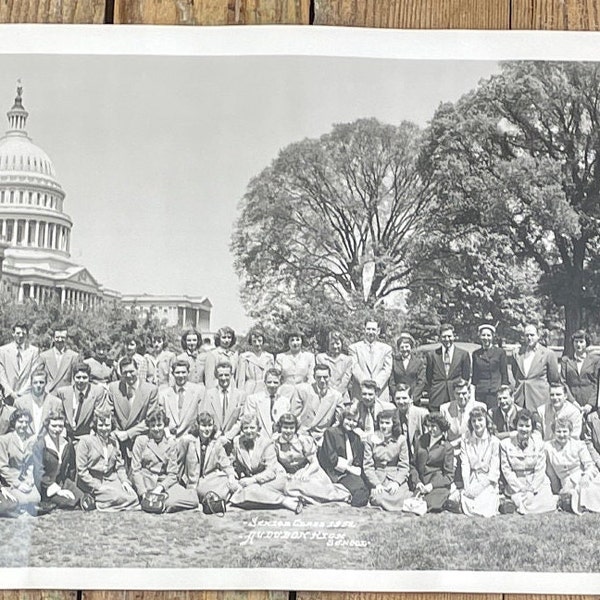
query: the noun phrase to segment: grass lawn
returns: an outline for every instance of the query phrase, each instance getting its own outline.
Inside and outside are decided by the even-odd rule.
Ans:
[[[0,520],[0,537],[2,544],[0,567],[148,567],[243,568],[247,567],[424,570],[495,570],[589,572],[598,572],[600,515],[586,514],[580,517],[565,513],[531,516],[505,515],[486,520],[447,513],[420,517],[331,504],[307,507],[299,517],[286,510],[260,511],[230,510],[223,518],[204,515],[199,511],[166,515],[154,515],[142,513],[58,512],[40,517],[24,517]]]

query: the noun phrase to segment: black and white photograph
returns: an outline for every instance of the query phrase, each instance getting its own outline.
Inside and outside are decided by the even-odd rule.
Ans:
[[[597,589],[600,513],[600,53],[597,34],[470,33],[414,32],[282,27],[199,29],[61,27],[61,44],[53,27],[0,27],[0,579],[4,587],[532,592],[590,593]]]

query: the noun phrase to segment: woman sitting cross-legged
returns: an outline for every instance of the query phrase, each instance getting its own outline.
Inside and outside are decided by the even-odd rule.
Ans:
[[[412,489],[416,491],[418,495],[422,495],[427,504],[427,512],[439,512],[443,510],[449,497],[454,476],[454,451],[452,446],[446,439],[446,433],[450,427],[447,421],[440,413],[432,413],[425,417],[423,423],[424,433],[416,440],[414,454],[414,464],[411,469],[410,478]]]
[[[89,496],[82,500],[82,506],[86,509],[94,507],[102,511],[118,511],[139,509],[138,497],[127,477],[118,441],[112,434],[116,424],[112,410],[102,408],[95,411],[92,423],[92,433],[82,436],[76,447],[77,483],[81,490]]]
[[[545,446],[540,435],[534,435],[534,428],[536,424],[532,414],[527,409],[523,409],[518,415],[516,436],[503,439],[500,443],[501,469],[506,483],[505,491],[514,505],[511,509],[523,514],[534,514],[555,511],[557,503],[557,497],[552,494],[550,481],[546,473],[546,457]],[[501,512],[507,512],[505,505]]]
[[[218,430],[213,416],[207,412],[201,412],[197,418],[197,425],[191,432],[180,440],[179,453],[181,458],[183,471],[182,477],[183,483],[188,489],[193,489],[201,503],[210,492],[217,495],[222,499],[227,499],[232,491],[237,487],[235,472],[224,448],[223,440],[218,434]]]
[[[273,436],[273,441],[278,460],[287,473],[287,481],[285,487],[285,491],[288,495],[299,498],[309,504],[332,502],[349,502],[351,498],[350,492],[341,484],[334,484],[320,466],[316,456],[317,446],[313,438],[306,434],[298,434],[299,422],[295,415],[286,412],[280,418],[276,426],[277,433]]]
[[[398,512],[402,511],[404,500],[412,495],[408,487],[409,465],[409,456],[406,438],[401,433],[397,410],[384,410],[377,415],[374,433],[368,437],[365,442],[363,467],[365,476],[371,488],[370,503],[387,511]]]
[[[559,494],[561,508],[569,510],[577,514],[587,511],[594,512],[600,512],[600,474],[594,463],[586,446],[585,442],[572,438],[573,423],[567,419],[557,419],[552,426],[554,436],[551,441],[546,442],[546,451],[548,467],[548,473],[555,489]]]
[[[173,437],[166,438],[166,429],[169,424],[169,420],[162,408],[156,408],[146,416],[145,422],[149,433],[139,435],[135,440],[132,451],[131,470],[131,478],[135,489],[141,501],[142,509],[147,510],[147,502],[142,501],[147,495],[158,497],[162,496],[164,500],[164,511],[169,513],[197,508],[198,500],[194,490],[188,490],[177,482],[179,468],[178,463],[178,441]]]
[[[277,508],[282,507],[300,513],[304,505],[302,499],[290,497],[285,492],[287,477],[284,469],[278,461],[273,442],[266,436],[261,436],[259,421],[255,414],[247,414],[241,417],[241,433],[233,439],[233,457],[234,467],[239,478],[234,492],[230,499],[232,505],[247,509],[258,508]]]
[[[26,409],[17,408],[10,416],[8,433],[0,436],[0,485],[3,489],[3,496],[14,502],[13,509],[19,512],[25,512],[36,515],[41,498],[39,492],[35,484],[33,470],[33,448],[35,441],[31,428],[33,420],[31,413]]]
[[[500,448],[500,440],[492,434],[493,424],[485,409],[480,407],[476,407],[471,410],[468,419],[468,431],[463,435],[460,453],[462,478],[464,487],[461,493],[461,506],[463,513],[469,516],[477,516],[490,517],[498,514],[499,504]]]
[[[80,508],[80,502],[84,495],[75,483],[76,477],[75,452],[73,444],[67,438],[65,426],[66,422],[66,416],[62,410],[51,409],[45,421],[41,435],[34,444],[33,451],[34,478],[42,499],[40,506],[41,512],[51,511],[56,508],[67,509]]]

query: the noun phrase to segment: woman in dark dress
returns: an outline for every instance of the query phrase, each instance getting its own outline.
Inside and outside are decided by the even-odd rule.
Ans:
[[[509,385],[507,359],[505,350],[493,345],[495,333],[495,326],[488,324],[481,324],[478,329],[481,347],[473,353],[473,360],[472,383],[475,388],[475,400],[484,403],[489,410],[497,407],[497,393],[501,385]]]

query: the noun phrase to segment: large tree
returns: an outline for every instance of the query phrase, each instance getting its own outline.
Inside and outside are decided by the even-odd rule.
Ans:
[[[431,122],[421,164],[425,174],[435,178],[438,199],[445,207],[446,231],[465,236],[476,232],[497,235],[508,244],[515,260],[536,265],[529,273],[541,296],[547,295],[556,306],[564,310],[566,340],[573,331],[586,323],[586,312],[597,306],[599,245],[600,191],[600,67],[594,63],[511,62],[502,64],[500,73],[480,83],[476,89],[453,104],[441,105]]]
[[[258,320],[272,322],[301,305],[316,305],[323,314],[331,310],[336,314],[397,304],[399,293],[408,288],[419,268],[427,259],[422,250],[431,208],[431,192],[416,168],[421,133],[416,125],[404,122],[397,126],[382,124],[373,118],[334,126],[331,132],[317,139],[307,139],[284,148],[271,165],[251,181],[242,202],[232,241],[235,263],[241,282],[242,300],[251,316]]]

